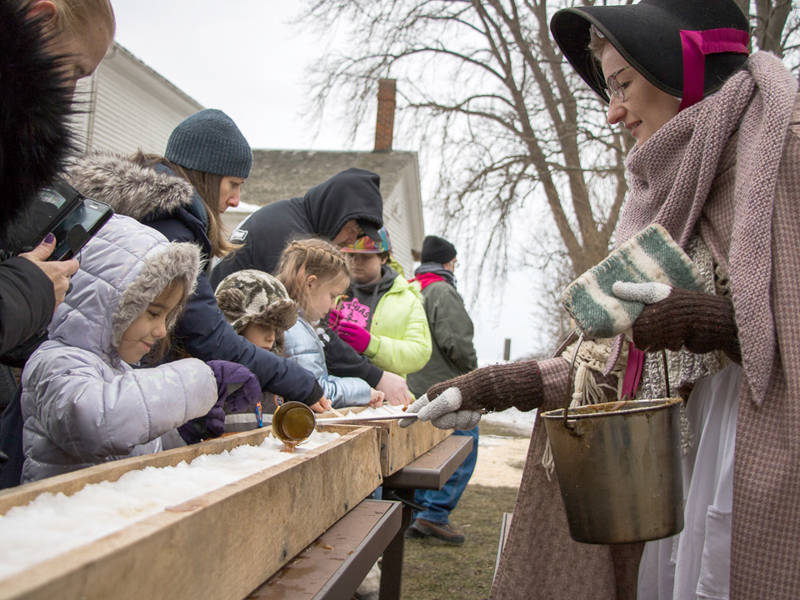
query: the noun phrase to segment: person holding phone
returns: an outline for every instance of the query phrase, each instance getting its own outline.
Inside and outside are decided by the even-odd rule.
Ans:
[[[5,240],[8,230],[28,213],[40,190],[63,170],[64,161],[72,145],[67,121],[77,80],[92,74],[104,56],[113,39],[116,26],[113,9],[109,0],[0,0],[0,124],[0,239]],[[31,252],[0,262],[0,353],[5,373],[13,383],[7,364],[20,367],[44,337],[44,330],[69,289],[70,279],[80,267],[77,260],[59,262],[47,261],[55,247],[55,235],[46,235],[43,242]],[[22,466],[22,425],[18,392],[3,413],[0,432],[0,488],[18,485]],[[1,407],[6,399],[0,398]]]
[[[220,216],[227,208],[238,206],[241,188],[249,174],[252,163],[252,151],[247,141],[231,118],[220,110],[205,109],[187,118],[170,135],[164,157],[140,153],[131,157],[107,153],[88,154],[75,162],[66,177],[74,187],[90,197],[110,204],[117,213],[132,217],[164,234],[170,241],[193,242],[200,246],[205,260],[226,255],[236,247],[228,241]],[[189,298],[185,312],[176,326],[176,343],[190,356],[206,361],[222,359],[239,363],[252,371],[266,391],[319,408],[326,408],[329,404],[314,376],[303,368],[255,345],[237,334],[219,309],[214,293],[205,272],[199,275],[196,289]]]
[[[102,59],[113,38],[115,27],[113,10],[108,0],[86,0],[67,2],[63,0],[0,0],[0,9],[0,122],[5,124],[0,135],[0,239],[5,239],[9,228],[24,219],[40,190],[60,172],[71,145],[70,133],[66,122],[77,80],[91,74]],[[79,268],[78,261],[46,262],[55,247],[55,236],[47,235],[42,243],[32,251],[0,263],[0,356],[5,354],[38,332],[49,323],[57,306],[63,301],[71,277]]]

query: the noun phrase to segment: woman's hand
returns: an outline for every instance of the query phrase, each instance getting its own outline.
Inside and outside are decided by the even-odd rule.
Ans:
[[[371,396],[370,403],[369,401],[368,406],[374,408],[378,408],[383,405],[384,397],[385,396],[383,392],[370,388]]]
[[[51,232],[42,243],[30,252],[18,255],[34,263],[50,278],[54,285],[55,303],[56,308],[62,303],[69,288],[71,276],[76,273],[80,266],[77,260],[73,259],[65,261],[57,261],[47,262],[46,260],[52,253],[56,244],[55,237]]]
[[[451,386],[434,399],[429,401],[426,395],[422,396],[411,405],[406,412],[418,414],[418,420],[425,421],[431,421],[436,428],[467,430],[471,429],[478,425],[482,414],[475,410],[460,410],[462,403],[462,395],[460,389]],[[407,427],[413,423],[413,419],[400,419],[400,427]]]
[[[616,282],[612,288],[614,295],[623,300],[644,303],[645,307],[633,325],[633,340],[637,347],[645,351],[658,351],[664,349],[676,351],[684,347],[692,353],[702,354],[721,349],[736,363],[741,364],[741,353],[733,305],[730,298],[703,292],[689,291],[658,283],[634,283]]]
[[[453,428],[466,429],[471,422],[473,428],[479,419],[478,413],[481,409],[500,411],[513,407],[523,411],[531,410],[541,405],[544,400],[544,384],[537,360],[484,367],[447,381],[431,386],[425,395],[419,398],[408,410],[418,414],[421,420],[431,420],[435,426],[446,429]],[[411,421],[400,421],[407,427]]]

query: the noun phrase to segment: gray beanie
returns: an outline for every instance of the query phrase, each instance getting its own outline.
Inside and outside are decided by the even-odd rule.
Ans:
[[[165,156],[169,161],[186,168],[223,176],[248,178],[253,160],[252,151],[247,141],[232,119],[222,111],[215,109],[204,109],[187,118],[176,127],[171,134],[166,147]]]

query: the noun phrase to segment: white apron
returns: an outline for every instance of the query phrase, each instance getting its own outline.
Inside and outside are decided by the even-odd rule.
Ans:
[[[638,590],[638,600],[684,600],[701,599],[728,600],[730,584],[730,558],[735,438],[742,370],[739,365],[732,364],[713,376],[698,380],[691,394],[685,410],[694,434],[693,448],[683,460],[685,528],[681,533],[670,538],[647,543],[640,564]]]

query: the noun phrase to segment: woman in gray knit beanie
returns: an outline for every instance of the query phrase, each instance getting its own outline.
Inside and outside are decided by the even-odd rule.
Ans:
[[[239,189],[249,174],[252,163],[252,150],[234,122],[222,110],[206,109],[187,118],[176,127],[169,139],[164,156],[149,156],[142,153],[129,157],[106,153],[89,154],[77,160],[70,170],[69,178],[73,185],[88,195],[111,204],[116,213],[130,216],[160,231],[171,241],[192,242],[200,246],[203,260],[224,256],[236,247],[228,241],[222,226],[221,215],[227,208],[239,205]],[[324,394],[312,374],[241,337],[226,320],[219,307],[205,272],[200,272],[196,291],[190,296],[185,313],[176,327],[176,341],[186,354],[206,361],[222,359],[238,363],[246,367],[256,375],[263,389],[278,394],[286,399],[315,404]]]

